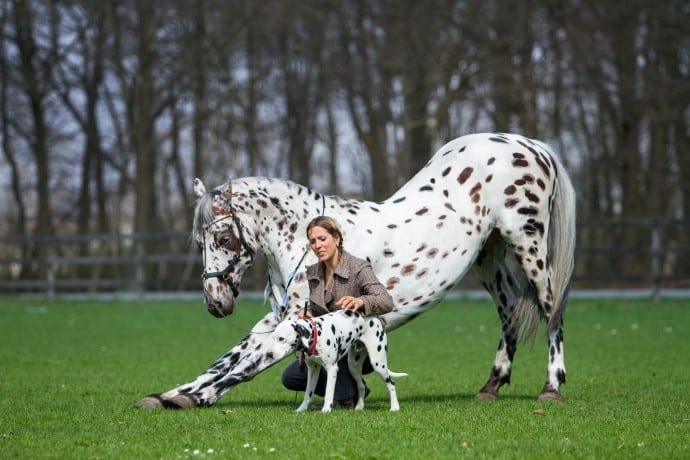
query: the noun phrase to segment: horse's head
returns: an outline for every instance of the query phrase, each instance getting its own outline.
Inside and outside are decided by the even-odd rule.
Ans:
[[[235,301],[239,294],[239,284],[244,271],[253,264],[256,250],[252,247],[253,235],[245,226],[232,202],[232,191],[230,181],[207,193],[203,182],[199,179],[194,180],[194,192],[197,198],[193,227],[193,237],[202,254],[204,267],[202,275],[204,296],[209,312],[217,317],[225,317],[233,312]]]

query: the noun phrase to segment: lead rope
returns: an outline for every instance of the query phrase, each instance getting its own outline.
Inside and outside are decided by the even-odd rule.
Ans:
[[[316,354],[316,348],[318,337],[317,325],[313,318],[307,317],[308,307],[308,302],[304,304],[303,311],[303,318],[308,319],[312,328],[312,343],[308,352],[310,356]],[[299,355],[299,361],[300,365],[304,363],[305,359],[305,352],[301,351]],[[322,211],[321,215],[323,216],[325,211],[325,198],[322,194]]]
[[[276,321],[278,321],[280,316],[279,313],[284,312],[287,308],[288,293],[288,289],[293,280],[296,275],[299,268],[309,252],[310,248],[307,248],[298,262],[295,268],[288,276],[288,280],[285,287],[285,290],[282,297],[282,301],[280,306],[274,306],[274,313]],[[306,310],[306,304],[305,307]]]
[[[284,313],[287,309],[288,293],[288,289],[297,273],[299,268],[309,252],[310,248],[308,246],[292,272],[288,276],[288,280],[285,286],[285,290],[282,297],[282,301],[280,306],[273,306],[275,320],[278,321],[280,317],[280,313]],[[322,211],[320,215],[323,216],[325,211],[325,195],[322,194]],[[308,302],[304,304],[304,315],[306,316]],[[269,277],[269,283],[270,281],[270,275]]]

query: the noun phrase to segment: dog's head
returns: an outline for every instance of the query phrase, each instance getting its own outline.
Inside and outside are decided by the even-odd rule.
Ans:
[[[311,324],[305,320],[285,320],[278,325],[273,333],[274,343],[274,352],[282,356],[286,355],[297,350],[309,349],[312,335]]]

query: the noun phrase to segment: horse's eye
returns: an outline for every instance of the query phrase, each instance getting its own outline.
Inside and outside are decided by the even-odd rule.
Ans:
[[[230,237],[226,235],[224,235],[218,238],[218,245],[221,247],[226,246],[230,241]]]

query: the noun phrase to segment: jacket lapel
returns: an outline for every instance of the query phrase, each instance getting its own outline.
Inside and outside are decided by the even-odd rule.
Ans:
[[[310,288],[310,302],[325,312],[329,311],[326,306],[324,294],[324,269],[322,263],[318,263],[307,268],[307,276]],[[334,273],[333,287],[334,299],[336,300],[346,294],[340,289],[341,285],[348,291],[348,281],[350,277],[350,267],[351,263],[349,254],[344,251]]]

